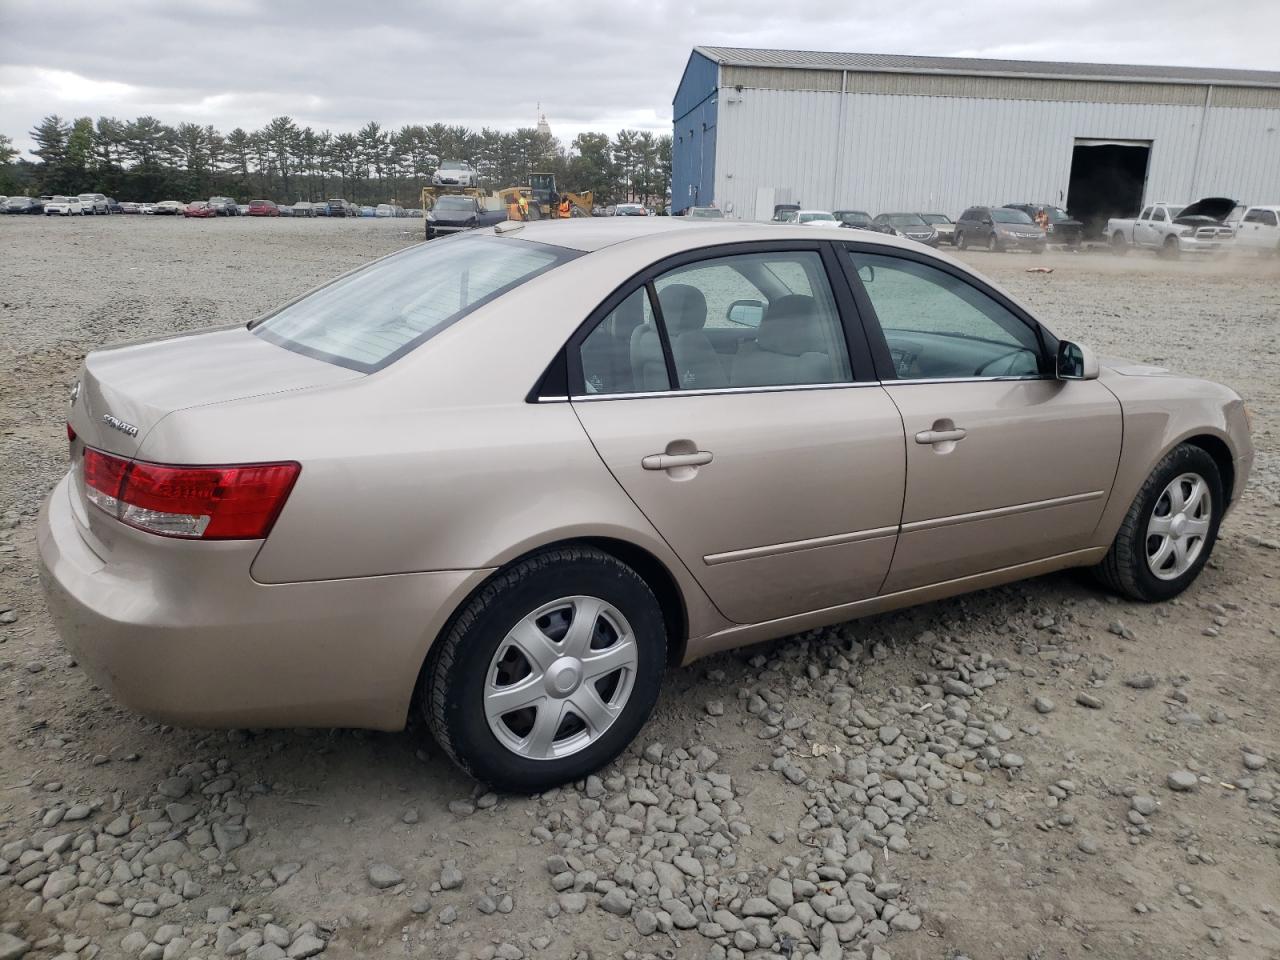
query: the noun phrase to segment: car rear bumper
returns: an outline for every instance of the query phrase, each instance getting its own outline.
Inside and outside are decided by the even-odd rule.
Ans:
[[[81,533],[69,477],[64,477],[42,506],[37,529],[41,578],[54,626],[85,671],[127,707],[164,721],[188,726],[345,726],[392,730],[403,728],[417,677],[430,645],[458,604],[490,573],[485,570],[449,571],[269,585],[251,580],[248,567],[259,545],[255,542],[198,543],[142,540],[154,562],[140,565],[136,550],[120,560],[104,561]]]

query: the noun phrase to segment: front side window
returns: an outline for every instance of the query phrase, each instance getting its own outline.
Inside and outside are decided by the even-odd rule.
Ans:
[[[1269,226],[1277,226],[1277,214],[1273,211],[1267,210],[1261,212],[1261,217],[1260,222]]]
[[[495,237],[461,237],[411,247],[324,287],[263,320],[252,328],[255,335],[297,352],[364,372],[372,372],[391,362],[487,302],[578,255],[561,247]]]
[[[849,252],[860,281],[874,309],[890,352],[899,379],[946,379],[1001,376],[1032,377],[1040,374],[1041,350],[1036,332],[1007,308],[957,276],[927,264],[910,259],[853,251]]]
[[[1164,222],[1167,218],[1163,208],[1156,208],[1152,219],[1157,222]]]
[[[1142,212],[1139,219],[1143,220],[1147,220],[1151,218],[1151,214],[1152,208],[1147,206]]]
[[[1021,210],[1006,208],[994,208],[991,212],[991,217],[995,222],[1011,224],[1030,224],[1033,222],[1031,218],[1028,214]]]

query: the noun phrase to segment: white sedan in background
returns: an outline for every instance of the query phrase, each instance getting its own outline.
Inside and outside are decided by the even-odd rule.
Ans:
[[[82,202],[78,197],[71,197],[56,195],[44,203],[44,212],[45,216],[56,215],[84,215],[86,211]]]
[[[832,212],[820,210],[799,210],[797,213],[796,222],[802,225],[825,226],[840,226],[839,222]]]

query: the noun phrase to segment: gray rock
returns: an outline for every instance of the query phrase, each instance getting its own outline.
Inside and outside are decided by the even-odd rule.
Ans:
[[[1088,693],[1082,692],[1076,695],[1076,703],[1087,708],[1097,710],[1104,708],[1104,703],[1100,698]]]
[[[0,960],[18,960],[30,950],[30,943],[10,933],[0,932]]]
[[[214,824],[212,831],[214,842],[220,853],[224,856],[247,843],[249,836],[248,829],[242,826],[220,824]]]
[[[386,863],[373,863],[368,870],[368,879],[371,885],[378,889],[385,889],[403,882],[403,875],[397,870]]]
[[[278,886],[284,884],[301,870],[302,864],[295,862],[289,862],[272,867],[270,872],[273,880]]]
[[[658,923],[656,915],[651,911],[647,909],[642,909],[635,912],[634,921],[638,932],[643,936],[649,936],[655,933],[658,927]]]
[[[1042,696],[1036,696],[1033,701],[1033,705],[1036,711],[1041,714],[1046,714],[1050,713],[1056,708],[1056,704],[1049,698]]]
[[[440,879],[441,890],[451,890],[459,888],[463,885],[464,877],[455,860],[450,859],[443,861]]]
[[[1253,771],[1261,770],[1266,766],[1267,762],[1266,757],[1258,754],[1247,752],[1243,754],[1242,761],[1246,769]]]
[[[614,887],[600,901],[600,907],[606,911],[617,916],[624,917],[630,915],[632,908],[632,903],[620,887]]]
[[[176,864],[188,851],[185,843],[177,839],[171,839],[163,842],[143,856],[143,862],[148,865]]]
[[[458,914],[457,908],[453,905],[448,905],[439,913],[439,919],[442,924],[451,924],[457,920]]]
[[[303,933],[294,940],[287,950],[287,956],[293,960],[305,960],[322,952],[326,947],[325,941],[311,934]]]
[[[566,891],[559,894],[557,900],[561,910],[565,913],[570,914],[581,914],[586,910],[587,900],[585,893],[579,892]]]
[[[1146,795],[1136,795],[1131,798],[1130,805],[1131,809],[1144,816],[1149,816],[1156,812],[1158,808],[1157,802],[1153,797]]]
[[[1186,770],[1177,770],[1168,774],[1167,781],[1167,786],[1172,790],[1179,792],[1185,792],[1193,790],[1197,784],[1197,778],[1195,774]]]
[[[191,782],[189,778],[184,776],[174,776],[160,782],[157,786],[157,792],[168,799],[177,800],[187,795],[191,788]]]
[[[751,917],[776,917],[780,912],[779,908],[771,901],[763,897],[751,897],[744,903],[741,911],[744,916]]]
[[[1153,688],[1156,683],[1156,678],[1152,675],[1148,673],[1141,673],[1127,677],[1124,681],[1125,685],[1131,688],[1144,690]]]
[[[1087,836],[1082,836],[1076,845],[1080,851],[1089,855],[1093,855],[1097,853],[1099,849],[1098,843],[1094,838]]]

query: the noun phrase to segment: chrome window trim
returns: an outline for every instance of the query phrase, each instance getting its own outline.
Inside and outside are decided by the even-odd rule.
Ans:
[[[886,380],[881,382],[883,386],[906,385],[934,384],[945,383],[996,382],[1003,381],[1015,382],[1028,381],[1057,381],[1055,377],[1046,377],[1038,374],[1031,375],[979,376],[940,378],[919,378]]]
[[[593,394],[575,395],[570,398],[572,402],[584,401],[593,402],[614,400],[635,399],[764,393],[878,387],[885,385],[879,381],[851,381],[847,382],[812,384],[751,386],[720,388],[712,388],[697,390],[670,390],[608,394]]]

